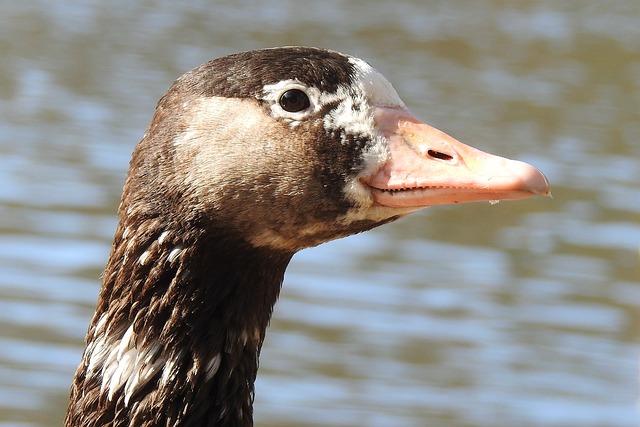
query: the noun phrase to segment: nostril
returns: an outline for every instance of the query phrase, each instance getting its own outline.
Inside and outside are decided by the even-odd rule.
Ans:
[[[454,158],[452,156],[445,153],[444,153],[429,149],[427,152],[428,155],[434,158],[447,161],[451,160]]]

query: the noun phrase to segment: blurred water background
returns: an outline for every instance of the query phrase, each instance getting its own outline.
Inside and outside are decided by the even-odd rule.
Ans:
[[[115,215],[131,152],[146,128],[158,99],[178,75],[209,59],[241,50],[284,45],[314,45],[359,55],[384,73],[416,116],[467,143],[494,153],[531,162],[545,172],[553,185],[554,198],[430,208],[392,225],[300,253],[293,259],[263,350],[254,408],[257,426],[638,426],[638,374],[640,323],[640,3],[632,1],[332,1],[110,1],[0,1],[0,426],[54,426],[62,424],[72,375],[79,360],[117,219]]]

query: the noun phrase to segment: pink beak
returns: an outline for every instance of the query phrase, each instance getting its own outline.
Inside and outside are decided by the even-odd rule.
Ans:
[[[389,141],[389,158],[377,172],[364,181],[371,189],[375,204],[391,207],[425,207],[430,205],[482,201],[516,200],[536,195],[549,196],[550,189],[547,179],[538,169],[526,163],[492,155],[465,145],[444,133],[419,121],[406,109],[377,107],[374,117],[378,128]]]

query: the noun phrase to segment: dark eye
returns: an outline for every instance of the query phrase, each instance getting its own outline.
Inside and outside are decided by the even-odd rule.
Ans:
[[[279,101],[280,106],[287,112],[299,112],[311,106],[308,96],[302,90],[296,89],[290,89],[283,93],[280,98]]]

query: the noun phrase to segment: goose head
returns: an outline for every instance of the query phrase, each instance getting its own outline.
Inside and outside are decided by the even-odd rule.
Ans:
[[[422,122],[411,114],[389,82],[364,60],[324,49],[289,47],[238,53],[211,61],[181,76],[160,100],[150,126],[134,151],[119,210],[120,217],[94,317],[89,327],[86,348],[72,386],[66,426],[135,425],[139,426],[252,425],[253,388],[262,341],[290,258],[300,249],[366,230],[430,205],[519,198],[550,194],[546,178],[532,166],[485,153],[465,145]]]
[[[272,247],[293,252],[329,240],[366,230],[430,205],[488,200],[516,199],[549,192],[547,181],[538,170],[527,164],[490,155],[465,145],[414,118],[385,77],[361,59],[321,49],[290,47],[241,53],[214,60],[183,75],[161,100],[150,128],[134,155],[126,202],[132,211],[155,209],[157,215],[166,215],[167,207],[163,200],[168,197],[173,209],[184,209],[183,218],[195,213],[222,225],[254,246]]]

